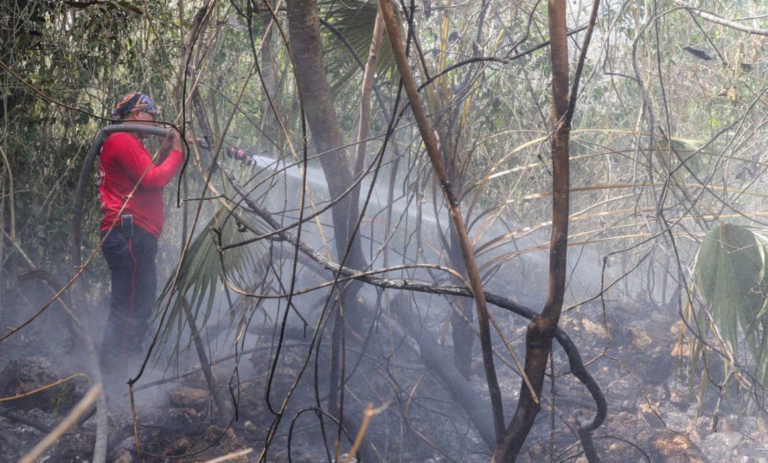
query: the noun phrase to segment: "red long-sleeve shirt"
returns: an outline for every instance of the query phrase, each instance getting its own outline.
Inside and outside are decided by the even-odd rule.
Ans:
[[[163,200],[163,189],[173,177],[182,163],[182,153],[174,148],[160,165],[155,166],[151,161],[151,156],[141,142],[131,134],[123,132],[111,134],[103,143],[98,162],[98,182],[101,200],[101,208],[104,216],[100,226],[102,231],[121,225],[118,213],[139,179],[147,171],[122,214],[132,214],[135,224],[158,238],[162,230],[164,221]]]

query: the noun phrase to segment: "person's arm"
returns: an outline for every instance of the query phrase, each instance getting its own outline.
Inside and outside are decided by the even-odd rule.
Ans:
[[[141,185],[146,188],[163,188],[173,177],[176,173],[182,162],[182,154],[179,146],[178,137],[175,137],[177,142],[173,144],[168,156],[161,164],[156,166],[151,162],[151,158],[149,154],[142,144],[135,138],[128,136],[122,143],[120,150],[120,156],[117,157],[119,163],[125,170],[130,179],[135,181],[142,178]],[[146,174],[142,177],[146,170]]]
[[[172,150],[176,149],[177,150],[182,151],[182,144],[180,138],[178,134],[175,130],[171,129],[169,133],[166,137],[162,138],[158,137],[161,141],[161,144],[157,158],[157,163],[162,164],[166,159]]]

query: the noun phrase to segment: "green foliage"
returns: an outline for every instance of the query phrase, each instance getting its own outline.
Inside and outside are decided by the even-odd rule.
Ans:
[[[712,310],[713,319],[717,322],[724,337],[735,346],[737,345],[739,324],[745,331],[753,322],[764,302],[765,276],[764,249],[752,232],[741,226],[730,224],[723,224],[708,233],[701,246],[695,268],[696,281],[702,296]]]
[[[179,270],[175,288],[173,274],[166,284],[158,301],[159,306],[163,308],[168,297],[173,297],[164,333],[166,342],[174,327],[178,328],[175,333],[180,336],[186,323],[183,313],[183,304],[188,304],[199,328],[203,328],[210,318],[222,288],[227,283],[246,290],[251,290],[253,275],[265,275],[264,245],[259,242],[251,243],[224,251],[219,251],[223,247],[238,243],[253,237],[242,225],[242,221],[251,221],[240,214],[232,215],[227,208],[221,207],[191,243]],[[230,328],[241,314],[229,311],[229,322]],[[174,348],[179,349],[181,344],[177,338]]]
[[[716,328],[721,340],[730,345],[734,353],[734,357],[738,360],[738,348],[742,343],[748,346],[756,363],[758,379],[764,379],[767,370],[763,360],[766,356],[765,333],[766,323],[765,310],[766,294],[768,290],[768,280],[766,276],[766,242],[745,227],[733,224],[721,224],[707,234],[699,250],[694,269],[696,290],[706,304],[701,310],[709,310],[710,317],[706,317],[704,312],[700,312],[698,319],[699,325],[706,332],[712,325]]]
[[[357,0],[341,2],[330,0],[318,2],[321,9],[320,14],[344,36],[363,63],[367,60],[369,49],[371,44],[378,6],[376,2]],[[362,71],[347,47],[333,33],[323,30],[326,37],[325,43],[326,63],[328,74],[332,78],[331,87],[334,94],[341,93],[350,87],[350,83],[356,75],[362,76]],[[378,76],[391,75],[395,69],[395,61],[388,38],[385,32],[383,39],[377,67]]]

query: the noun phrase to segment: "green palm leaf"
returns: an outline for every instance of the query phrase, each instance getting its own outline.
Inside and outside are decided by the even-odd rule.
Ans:
[[[710,231],[706,236],[699,250],[694,269],[694,275],[697,288],[711,311],[712,318],[724,341],[728,342],[736,353],[740,342],[740,336],[744,335],[744,341],[750,348],[757,365],[757,372],[760,378],[765,377],[766,369],[763,365],[768,345],[765,335],[765,323],[764,310],[768,285],[766,278],[765,245],[759,237],[744,227],[732,224],[723,224]],[[706,326],[704,319],[700,318],[701,326]]]
[[[335,0],[321,0],[319,4],[321,16],[343,34],[362,61],[366,61],[372,39],[378,5],[375,1],[355,0],[346,0],[342,2]],[[352,58],[348,49],[338,38],[329,33],[325,42],[325,55],[332,93],[337,94],[348,87],[358,73],[362,77],[362,71],[356,61]],[[390,74],[395,71],[395,63],[388,37],[385,33],[378,59],[377,69],[379,75]]]
[[[226,280],[240,288],[251,289],[254,281],[260,282],[264,279],[253,275],[264,275],[266,271],[264,258],[266,247],[260,241],[233,248],[222,253],[218,250],[224,246],[238,243],[254,236],[241,225],[245,222],[258,227],[257,223],[250,223],[253,219],[241,215],[233,216],[226,207],[221,207],[206,224],[205,231],[199,234],[190,245],[180,270],[175,291],[172,292],[173,276],[166,284],[158,301],[159,305],[169,297],[173,298],[163,333],[163,342],[168,343],[171,333],[175,332],[177,337],[174,348],[178,352],[189,346],[181,346],[181,337],[186,323],[182,304],[188,303],[190,307],[198,328],[202,329],[211,317],[216,301],[223,297],[223,286]],[[232,311],[228,312],[230,329],[238,318],[236,312]]]

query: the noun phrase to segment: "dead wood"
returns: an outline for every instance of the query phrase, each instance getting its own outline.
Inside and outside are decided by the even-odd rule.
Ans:
[[[391,311],[397,321],[403,328],[417,343],[423,359],[428,369],[438,377],[452,397],[455,403],[465,411],[483,440],[490,450],[494,449],[496,440],[491,415],[491,407],[489,403],[481,399],[452,361],[451,354],[437,344],[435,338],[427,332],[413,315],[409,301],[401,293],[392,299],[390,306]]]
[[[429,156],[434,171],[445,199],[453,227],[459,241],[465,267],[476,304],[481,345],[483,354],[483,362],[491,400],[495,431],[498,439],[504,431],[504,417],[502,400],[494,363],[488,310],[482,282],[475,258],[473,248],[467,232],[459,201],[454,192],[433,131],[424,111],[409,64],[393,8],[390,0],[379,0],[379,5],[402,81],[408,97],[412,111]]]

